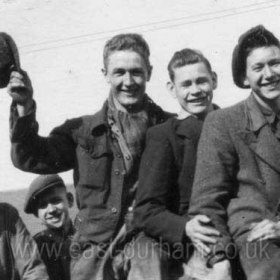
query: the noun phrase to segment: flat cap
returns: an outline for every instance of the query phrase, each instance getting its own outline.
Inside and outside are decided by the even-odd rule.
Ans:
[[[251,88],[247,85],[244,85],[244,81],[246,72],[246,62],[248,54],[249,54],[248,50],[251,50],[255,48],[269,46],[274,45],[279,46],[279,40],[269,31],[262,25],[257,25],[247,31],[239,37],[238,43],[235,47],[233,51],[232,60],[232,73],[234,82],[238,87],[243,88]]]
[[[59,175],[55,174],[50,174],[48,175],[41,175],[34,179],[30,185],[28,192],[25,199],[24,208],[25,213],[31,214],[31,213],[35,214],[37,210],[36,208],[36,204],[37,196],[48,189],[51,188],[58,186],[62,186],[62,187],[66,188],[64,183],[62,179]]]
[[[0,88],[2,88],[6,87],[9,81],[10,77],[11,67],[13,66],[15,70],[19,71],[20,69],[20,63],[18,50],[16,45],[14,41],[11,36],[6,33],[2,32],[0,32]]]

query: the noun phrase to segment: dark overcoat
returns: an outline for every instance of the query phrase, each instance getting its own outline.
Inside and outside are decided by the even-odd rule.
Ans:
[[[148,235],[157,239],[161,238],[162,240],[172,244],[181,243],[185,237],[185,227],[187,220],[187,215],[195,168],[197,146],[201,131],[203,121],[191,116],[183,120],[179,120],[175,118],[170,119],[164,123],[148,129],[146,147],[142,157],[139,178],[139,184],[136,197],[136,203],[134,217],[134,223],[136,227],[142,230]]]

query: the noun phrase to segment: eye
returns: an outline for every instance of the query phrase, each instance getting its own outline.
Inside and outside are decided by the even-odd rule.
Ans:
[[[113,71],[113,75],[117,76],[121,76],[125,74],[125,70],[123,69],[116,69]]]
[[[256,64],[258,65],[254,65],[252,68],[252,70],[256,72],[260,72],[263,68],[263,65]]]
[[[199,78],[198,78],[196,82],[198,83],[196,84],[204,84],[209,83],[209,79],[206,77],[201,77]]]
[[[181,83],[181,87],[183,88],[187,88],[191,86],[192,82],[190,81],[183,81],[185,82]]]
[[[144,71],[141,69],[133,69],[131,72],[132,75],[135,76],[143,76],[144,75]]]
[[[46,201],[40,201],[39,203],[38,201],[37,207],[41,209],[43,209],[47,208],[48,202]]]
[[[49,202],[53,204],[58,204],[63,200],[61,198],[57,197],[50,199],[50,201]]]
[[[280,61],[276,60],[278,61],[273,61],[271,64],[271,66],[276,67],[280,66]]]

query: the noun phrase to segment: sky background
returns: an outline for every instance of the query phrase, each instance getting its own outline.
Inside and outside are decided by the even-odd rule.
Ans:
[[[151,80],[147,87],[147,91],[154,101],[167,111],[175,112],[179,110],[177,101],[170,96],[165,87],[168,80],[167,65],[174,52],[186,47],[199,49],[208,57],[218,76],[218,88],[214,94],[214,102],[223,107],[229,106],[247,97],[250,91],[238,89],[233,83],[231,75],[231,59],[232,51],[241,33],[258,24],[262,24],[280,38],[280,0],[176,0],[35,0],[0,0],[1,31],[9,33],[17,43],[20,53],[22,68],[28,72],[34,86],[34,97],[37,102],[37,118],[40,125],[39,135],[47,136],[52,128],[70,118],[95,113],[102,105],[108,95],[108,87],[101,72],[103,46],[108,39],[119,33],[136,32],[142,34],[149,44],[151,51],[151,62],[154,68]],[[8,127],[10,99],[4,88],[0,93],[0,191],[14,190],[27,187],[36,175],[20,171],[13,167],[10,158],[9,127]],[[72,171],[61,174],[67,183],[72,183]]]

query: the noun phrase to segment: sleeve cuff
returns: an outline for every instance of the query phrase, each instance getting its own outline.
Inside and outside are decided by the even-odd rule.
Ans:
[[[17,106],[15,102],[14,101],[11,105],[10,112],[10,137],[12,142],[16,142],[17,140],[18,139],[22,139],[21,140],[29,136],[31,132],[36,131],[37,133],[38,129],[38,125],[36,121],[36,105],[35,100],[31,109],[28,114],[22,117],[18,116]]]

